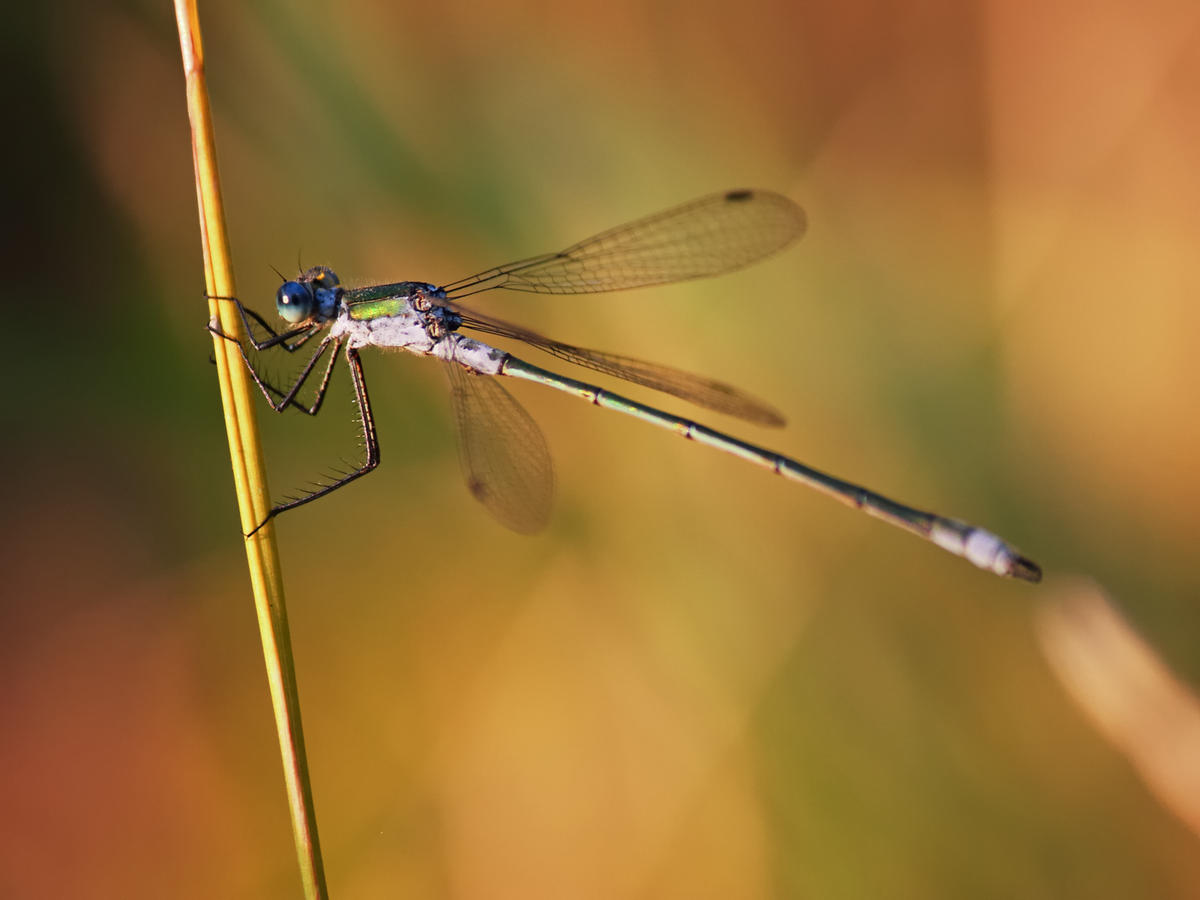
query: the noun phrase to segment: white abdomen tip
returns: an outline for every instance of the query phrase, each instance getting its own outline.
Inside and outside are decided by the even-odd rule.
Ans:
[[[935,523],[930,534],[930,539],[940,547],[967,560],[978,567],[1005,576],[1013,574],[1015,555],[1005,542],[991,532],[950,520],[942,520]]]
[[[1009,574],[1011,569],[1012,555],[1005,543],[995,535],[975,527],[967,537],[963,554],[966,559],[981,568],[987,569],[1001,575]]]

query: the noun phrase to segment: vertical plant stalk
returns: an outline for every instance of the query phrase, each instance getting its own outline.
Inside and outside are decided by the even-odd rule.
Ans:
[[[245,540],[248,563],[280,747],[296,849],[306,899],[327,897],[301,723],[299,700],[286,614],[282,578],[271,522]],[[207,294],[212,298],[236,296],[223,213],[196,0],[175,0],[189,111]],[[256,420],[254,393],[237,348],[229,341],[214,336],[214,351],[243,533],[248,533],[263,521],[271,508]],[[240,335],[242,330],[232,304],[210,299],[210,314],[225,334]]]

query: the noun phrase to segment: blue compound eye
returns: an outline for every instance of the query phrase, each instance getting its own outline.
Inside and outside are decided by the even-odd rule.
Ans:
[[[282,319],[291,324],[298,324],[311,316],[313,309],[313,296],[311,291],[307,286],[295,281],[288,281],[279,288],[276,301],[278,314]]]

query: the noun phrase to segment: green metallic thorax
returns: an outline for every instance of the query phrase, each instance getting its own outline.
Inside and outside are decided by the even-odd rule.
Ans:
[[[407,304],[407,300],[396,298],[369,300],[347,304],[349,317],[355,320],[364,321],[384,317],[395,316],[399,314]]]
[[[350,319],[365,321],[401,314],[418,291],[436,291],[435,286],[414,282],[396,283],[349,289],[344,292],[343,299],[347,307]]]

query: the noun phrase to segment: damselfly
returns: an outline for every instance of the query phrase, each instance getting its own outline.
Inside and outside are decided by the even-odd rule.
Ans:
[[[742,190],[713,195],[604,232],[560,251],[511,262],[441,286],[411,281],[354,288],[343,286],[331,268],[317,265],[278,288],[277,312],[289,327],[277,333],[261,316],[235,300],[251,346],[260,351],[275,347],[295,353],[322,331],[327,331],[290,386],[272,384],[252,361],[245,343],[237,341],[252,376],[274,411],[293,406],[313,416],[319,411],[343,347],[355,393],[366,458],[354,469],[273,507],[261,526],[278,514],[322,497],[376,468],[381,457],[359,349],[370,346],[399,349],[444,360],[450,379],[464,475],[472,494],[503,524],[520,533],[535,533],[548,523],[552,503],[553,477],[549,453],[538,425],[498,381],[499,376],[521,378],[555,388],[604,408],[634,416],[807,485],[921,537],[996,574],[1038,582],[1040,568],[994,534],[962,522],[912,508],[774,452],[589,384],[548,371],[462,333],[466,331],[518,340],[565,361],[679,397],[703,407],[762,425],[781,426],[784,418],[770,406],[725,383],[635,359],[569,345],[463,307],[462,298],[495,289],[553,294],[577,294],[621,290],[726,273],[757,261],[785,247],[805,233],[806,219],[802,209],[785,196],[765,191]],[[311,404],[296,399],[327,356]]]

